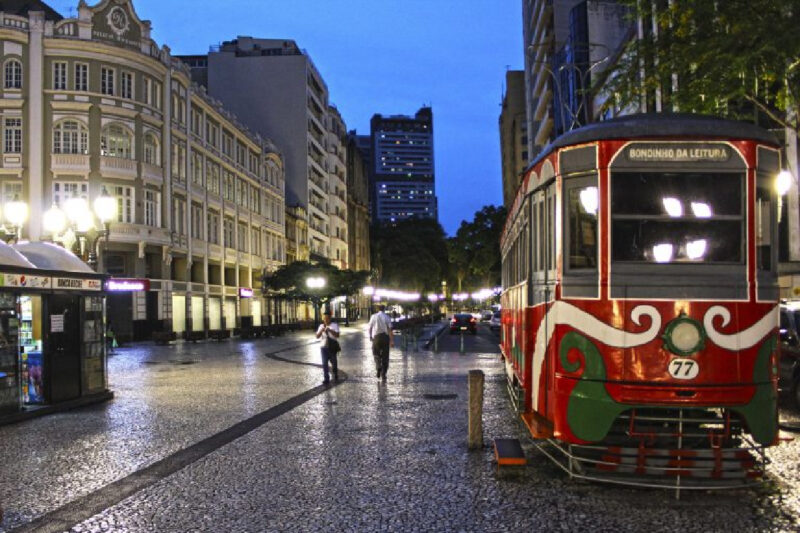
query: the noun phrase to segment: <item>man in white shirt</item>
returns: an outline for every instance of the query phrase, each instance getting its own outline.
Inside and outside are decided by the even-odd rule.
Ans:
[[[387,373],[389,362],[389,349],[393,344],[393,336],[391,324],[391,320],[385,312],[385,305],[379,305],[378,311],[370,317],[368,329],[370,339],[372,343],[373,356],[376,364],[377,376],[385,383],[387,379]]]
[[[323,316],[323,321],[320,325],[316,333],[316,338],[324,337],[321,342],[321,353],[324,379],[323,384],[327,385],[330,381],[329,376],[329,360],[332,368],[334,380],[338,382],[338,342],[337,340],[340,334],[339,326],[336,322],[332,322],[330,309],[324,311]]]

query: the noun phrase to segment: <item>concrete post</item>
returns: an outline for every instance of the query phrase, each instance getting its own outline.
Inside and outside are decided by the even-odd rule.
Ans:
[[[472,450],[482,448],[483,444],[482,419],[482,412],[484,381],[484,373],[480,370],[470,370],[468,374],[469,400],[468,425],[468,448]]]

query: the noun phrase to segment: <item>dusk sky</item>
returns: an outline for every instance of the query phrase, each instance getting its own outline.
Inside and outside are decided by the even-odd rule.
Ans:
[[[412,115],[423,105],[433,106],[436,189],[439,202],[439,219],[447,233],[453,235],[463,219],[470,220],[483,205],[502,204],[502,193],[498,121],[506,68],[522,69],[521,0],[198,0],[132,0],[139,18],[152,21],[153,39],[160,45],[168,45],[174,55],[207,53],[209,46],[240,36],[292,39],[307,51],[328,86],[331,101],[340,111],[348,128],[369,135],[369,120],[374,113]],[[44,0],[66,17],[75,16],[78,0]]]

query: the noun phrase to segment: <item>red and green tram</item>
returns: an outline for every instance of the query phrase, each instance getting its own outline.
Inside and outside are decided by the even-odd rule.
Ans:
[[[744,486],[762,477],[766,463],[764,448],[777,443],[777,338],[778,325],[777,226],[780,199],[773,186],[780,167],[779,143],[772,134],[751,124],[688,114],[642,114],[593,124],[564,134],[546,148],[526,170],[504,229],[502,240],[503,274],[501,345],[513,400],[541,450],[574,477],[651,486],[698,488]]]

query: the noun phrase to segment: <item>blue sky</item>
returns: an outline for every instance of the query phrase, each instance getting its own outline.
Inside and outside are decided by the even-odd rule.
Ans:
[[[209,46],[240,36],[293,39],[308,52],[328,86],[331,102],[337,106],[349,128],[368,135],[370,118],[374,113],[412,115],[423,105],[432,105],[434,116],[436,190],[439,201],[439,218],[447,234],[454,234],[462,219],[470,220],[483,205],[502,203],[502,196],[498,120],[506,68],[522,69],[521,0],[132,0],[139,17],[152,22],[153,37],[159,45],[167,44],[174,55],[207,53]],[[77,0],[44,0],[65,16],[75,16]]]

